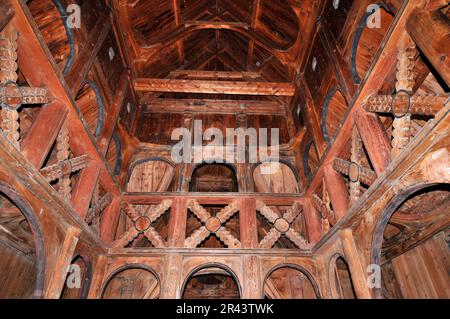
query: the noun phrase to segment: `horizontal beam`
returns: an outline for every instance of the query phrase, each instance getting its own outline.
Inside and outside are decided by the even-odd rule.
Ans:
[[[220,114],[234,114],[242,112],[246,114],[273,115],[285,115],[285,106],[279,103],[272,101],[237,100],[225,100],[203,99],[169,99],[155,98],[148,102],[148,105],[145,107],[144,112],[153,113],[183,113],[188,112],[197,113]]]
[[[223,79],[236,80],[253,79],[257,79],[261,77],[261,74],[257,72],[242,72],[220,71],[213,71],[191,70],[177,70],[170,73],[170,77],[176,78],[179,77],[186,77],[190,79],[194,78],[197,79]]]
[[[289,83],[252,82],[220,81],[188,80],[162,79],[137,78],[134,82],[134,87],[136,91],[145,92],[170,92],[183,93],[218,94],[249,95],[285,96],[293,96],[295,92],[295,87]]]
[[[238,22],[233,22],[213,21],[209,21],[189,20],[191,21],[186,21],[184,24],[185,27],[198,26],[202,26],[206,27],[210,29],[224,29],[239,28],[246,29],[246,30],[250,29],[250,25],[248,23]]]

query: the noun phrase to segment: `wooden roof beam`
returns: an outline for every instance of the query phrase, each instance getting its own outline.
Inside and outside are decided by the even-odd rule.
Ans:
[[[234,114],[242,112],[248,114],[271,115],[285,115],[285,106],[279,103],[271,101],[243,100],[225,100],[203,99],[170,99],[156,98],[148,102],[150,103],[144,108],[144,112],[155,113],[183,113],[187,112],[215,114]]]
[[[216,71],[182,70],[177,70],[170,73],[170,77],[174,78],[181,77],[186,77],[190,79],[194,78],[199,79],[223,79],[236,80],[253,79],[257,79],[262,76],[257,72],[238,72],[220,71]]]
[[[138,78],[134,80],[134,87],[136,91],[143,92],[164,92],[168,93],[172,92],[183,93],[218,94],[249,95],[282,96],[293,96],[295,92],[295,87],[290,83],[251,82],[221,81],[187,80],[165,79]]]

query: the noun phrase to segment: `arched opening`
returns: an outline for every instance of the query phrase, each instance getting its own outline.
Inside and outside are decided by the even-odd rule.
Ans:
[[[92,134],[98,137],[101,135],[103,127],[104,111],[104,107],[102,98],[100,93],[98,89],[92,81],[87,81],[78,93],[76,99],[77,105],[81,112]]]
[[[310,180],[312,179],[319,165],[320,158],[316,148],[316,146],[313,141],[310,141],[306,146],[303,157],[304,163],[304,168],[306,177]]]
[[[356,295],[353,284],[350,271],[348,264],[344,258],[338,255],[332,262],[331,266],[330,273],[331,288],[333,292],[333,297],[341,299],[356,299]]]
[[[253,175],[255,186],[255,191],[262,193],[273,193],[282,194],[299,193],[299,187],[297,178],[293,168],[284,163],[262,163],[255,168]]]
[[[344,118],[348,108],[347,102],[340,90],[332,89],[326,98],[326,99],[322,108],[322,131],[325,141],[330,142],[336,134]]]
[[[299,269],[298,267],[287,265],[276,269],[269,274],[264,283],[264,297],[267,299],[318,299],[319,297],[316,284],[313,281],[309,274],[304,271]]]
[[[388,31],[394,19],[387,6],[381,3],[377,4],[373,4],[373,10],[369,10],[361,19],[354,38],[351,56],[352,73],[354,82],[359,84],[365,76],[381,44],[384,37]]]
[[[122,142],[118,132],[114,132],[112,140],[111,138],[110,144],[107,151],[106,160],[110,169],[113,173],[113,174],[117,176],[121,173],[122,165]]]
[[[143,266],[135,266],[128,266],[120,269],[113,274],[107,282],[102,295],[102,299],[159,299],[161,289],[159,279],[151,269]]]
[[[0,185],[0,254],[3,258],[0,258],[0,299],[15,299],[38,298],[42,297],[44,281],[44,254],[43,240],[39,228],[38,223],[31,211],[31,208],[24,202],[11,190]]]
[[[156,159],[147,159],[137,163],[132,167],[131,174],[128,181],[127,188],[127,192],[165,192],[173,189],[175,169],[173,165],[165,161]]]
[[[67,14],[63,3],[59,0],[32,0],[27,3],[29,9],[54,59],[62,72],[66,75],[69,73],[73,66],[77,49],[76,36],[74,32],[75,29],[68,26],[63,16]]]
[[[232,166],[224,164],[202,164],[195,168],[192,174],[190,186],[190,192],[238,192],[238,183],[236,173]]]
[[[89,292],[92,271],[90,263],[85,258],[81,256],[77,256],[72,260],[70,268],[65,283],[61,296],[61,299],[86,299]]]
[[[232,272],[232,271],[223,266],[217,266],[213,265],[211,266],[207,266],[194,270],[185,282],[182,295],[182,299],[240,299],[240,289],[236,277]]]
[[[450,184],[441,184],[426,187],[419,190],[415,189],[398,196],[393,200],[379,220],[375,231],[372,249],[372,263],[381,266],[381,278],[379,287],[375,291],[376,297],[391,299],[427,299],[442,298],[446,299],[450,297],[450,288],[448,284],[448,274],[450,255],[448,240],[449,229],[448,224],[448,208],[450,204]]]

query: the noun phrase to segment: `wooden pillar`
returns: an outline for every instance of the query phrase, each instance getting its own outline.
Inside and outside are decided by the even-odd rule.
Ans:
[[[107,262],[107,256],[105,255],[100,255],[96,260],[94,265],[93,270],[92,278],[89,291],[87,298],[90,299],[97,299],[101,298],[101,295],[102,291],[101,291],[103,284]]]
[[[333,165],[329,165],[324,168],[324,177],[327,189],[329,190],[329,195],[330,199],[336,219],[339,220],[345,216],[348,210],[349,202],[349,193],[343,178],[341,174],[334,170]]]
[[[251,249],[258,248],[258,242],[256,202],[255,198],[242,198],[239,203],[240,211],[239,209],[240,227],[240,240],[243,248]],[[259,258],[256,256],[241,256],[243,270],[243,274],[245,279],[241,284],[242,288],[242,298],[247,299],[260,299],[262,292],[262,284],[261,280]]]
[[[242,198],[239,202],[240,238],[241,243],[243,248],[258,248],[258,242],[256,206],[256,200],[253,198]]]
[[[64,104],[58,102],[54,102],[42,108],[38,115],[29,132],[22,142],[21,147],[23,155],[32,163],[35,168],[40,169],[43,165],[66,119],[68,111]]]
[[[356,295],[358,299],[371,299],[372,296],[367,284],[367,274],[361,262],[358,251],[355,244],[352,231],[351,229],[346,229],[341,232],[341,238],[343,246],[344,253],[348,262],[350,270],[352,280]]]
[[[433,12],[418,8],[413,11],[406,23],[406,29],[414,41],[437,71],[450,87],[450,24],[448,20],[439,10]]]
[[[78,237],[81,232],[78,228],[70,227],[66,233],[66,236],[57,258],[56,263],[52,268],[53,272],[49,283],[44,293],[44,299],[56,299],[60,298],[65,282],[75,249],[79,239]]]
[[[179,198],[173,201],[171,213],[170,216],[168,232],[168,246],[171,247],[181,248],[184,247],[184,243],[186,236],[187,212],[187,198]]]
[[[161,283],[161,292],[160,299],[181,299],[181,289],[183,278],[181,277],[181,273],[183,258],[182,254],[170,254],[165,257],[164,276]]]
[[[379,120],[378,116],[375,114],[367,112],[361,109],[355,115],[355,121],[371,162],[377,175],[380,176],[390,163],[391,158],[390,151],[390,141],[385,130]]]
[[[303,213],[304,213],[309,242],[315,245],[321,239],[322,235],[322,229],[321,216],[314,207],[310,199],[305,201]]]

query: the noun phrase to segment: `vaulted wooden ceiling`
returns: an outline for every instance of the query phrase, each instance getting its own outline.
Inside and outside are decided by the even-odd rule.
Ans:
[[[304,1],[284,0],[280,1],[260,0],[245,0],[239,1],[221,0],[114,0],[113,5],[118,18],[123,39],[135,75],[141,77],[163,78],[175,76],[171,72],[182,69],[186,70],[235,71],[239,72],[250,71],[259,73],[261,80],[276,82],[288,82],[292,79],[299,67],[299,59],[307,48],[307,41],[316,18],[315,12],[321,1]]]

